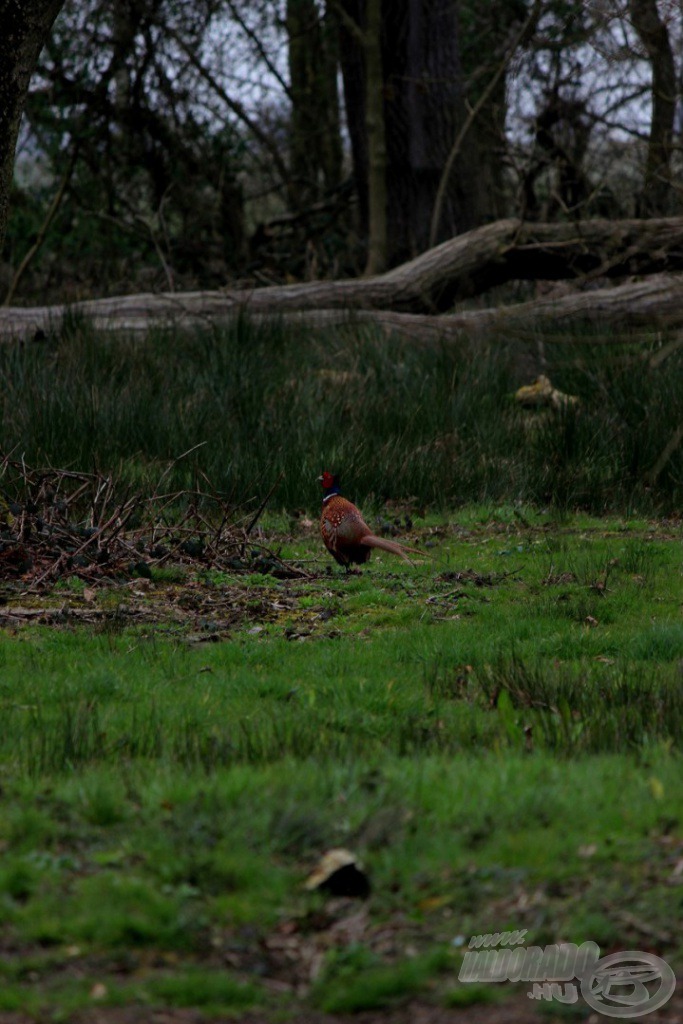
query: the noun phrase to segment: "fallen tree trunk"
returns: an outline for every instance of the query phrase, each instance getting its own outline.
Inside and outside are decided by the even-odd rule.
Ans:
[[[650,329],[683,327],[683,275],[654,275],[646,280],[556,297],[548,296],[520,304],[440,315],[412,314],[386,310],[325,309],[249,314],[252,322],[272,322],[275,316],[283,324],[310,329],[337,327],[351,329],[367,325],[419,341],[475,337],[485,332],[514,332],[551,327],[565,328],[587,322],[612,330],[637,327]],[[103,300],[86,305],[97,308],[90,314],[95,329],[142,335],[152,327],[191,329],[230,324],[241,314],[240,307],[218,301],[215,293],[195,293],[170,303],[165,296],[138,296],[139,304],[122,307],[121,300]],[[0,310],[0,341],[36,336],[36,332],[49,333],[55,308],[41,309]]]
[[[309,321],[346,319],[352,310],[359,319],[390,323],[387,313],[420,315],[445,312],[456,302],[504,282],[517,279],[608,278],[657,273],[650,292],[638,283],[605,290],[599,301],[595,290],[557,299],[550,297],[517,306],[442,316],[438,330],[469,330],[498,318],[548,316],[585,318],[593,312],[604,317],[655,315],[678,317],[677,306],[683,303],[681,280],[669,272],[683,270],[683,218],[620,221],[595,220],[571,224],[529,224],[514,220],[499,221],[448,241],[393,270],[376,277],[332,282],[326,281],[244,290],[131,295],[76,303],[69,307],[0,308],[0,337],[22,336],[50,328],[68,309],[91,320],[99,330],[140,331],[152,326],[191,326],[225,321],[244,311],[255,317],[287,316],[310,311]]]
[[[369,324],[389,334],[397,334],[418,341],[435,341],[441,339],[473,338],[492,331],[519,336],[520,332],[553,327],[561,330],[583,324],[609,329],[608,340],[618,343],[625,341],[633,334],[633,328],[647,329],[648,335],[660,328],[670,329],[683,327],[683,275],[654,275],[647,280],[555,297],[546,297],[523,303],[434,316],[404,313],[387,310],[362,310],[350,312],[332,310],[304,311],[284,316],[282,321],[312,328],[342,327]],[[620,336],[613,333],[619,330],[624,331]]]

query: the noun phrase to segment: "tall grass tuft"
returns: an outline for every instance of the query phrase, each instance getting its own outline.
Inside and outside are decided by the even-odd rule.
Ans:
[[[257,326],[244,319],[230,327],[195,333],[152,332],[143,340],[109,338],[68,317],[48,342],[2,346],[0,353],[0,407],[3,447],[24,455],[28,463],[118,472],[124,482],[142,488],[156,484],[171,459],[199,445],[191,455],[175,464],[165,479],[169,489],[187,487],[201,470],[218,490],[240,503],[264,493],[281,477],[272,501],[283,508],[313,507],[318,501],[315,479],[323,466],[341,472],[346,490],[358,499],[409,498],[451,506],[455,503],[514,500],[599,511],[611,508],[667,511],[678,506],[683,495],[683,451],[674,448],[662,463],[674,426],[683,416],[683,351],[654,367],[642,355],[642,347],[621,348],[618,360],[611,346],[597,346],[589,334],[546,346],[546,363],[521,370],[519,346],[494,337],[477,342],[416,344],[367,331],[302,333],[279,325]],[[563,391],[579,396],[580,405],[561,411],[528,412],[517,407],[513,391],[542,368]]]
[[[582,753],[618,753],[663,744],[679,748],[683,740],[683,684],[680,662],[659,669],[655,674],[648,664],[616,664],[607,671],[599,673],[555,663],[528,663],[516,658],[502,660],[479,673],[478,681],[490,707],[495,707],[505,727],[511,744],[521,748],[539,745],[564,755]]]

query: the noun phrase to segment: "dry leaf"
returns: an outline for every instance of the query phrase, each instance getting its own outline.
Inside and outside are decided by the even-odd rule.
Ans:
[[[515,394],[516,400],[524,407],[529,408],[550,407],[559,409],[579,404],[579,400],[577,396],[565,394],[553,387],[547,376],[541,375],[531,384],[520,387]]]

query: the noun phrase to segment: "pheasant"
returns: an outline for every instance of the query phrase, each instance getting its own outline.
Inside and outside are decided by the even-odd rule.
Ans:
[[[348,569],[350,563],[363,564],[370,558],[372,549],[378,549],[397,554],[409,562],[408,553],[424,554],[414,549],[407,548],[395,542],[375,536],[363,519],[359,509],[349,501],[340,495],[339,477],[325,471],[319,479],[323,488],[323,502],[321,522],[321,533],[324,544],[339,564]]]

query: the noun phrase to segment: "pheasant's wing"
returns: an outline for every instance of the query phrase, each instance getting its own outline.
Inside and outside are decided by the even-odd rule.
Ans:
[[[323,512],[322,527],[324,538],[337,539],[343,543],[352,544],[357,544],[363,537],[371,532],[356,506],[346,499],[335,495]]]
[[[336,537],[341,543],[352,544],[357,544],[361,542],[363,538],[371,533],[370,529],[357,511],[352,512],[348,512],[339,522],[336,528]]]

